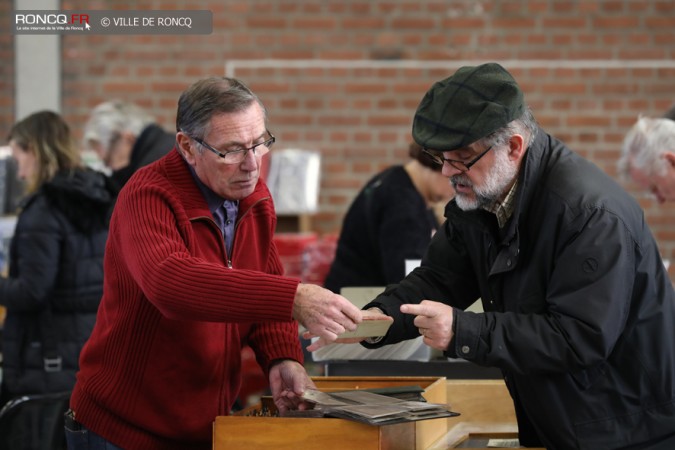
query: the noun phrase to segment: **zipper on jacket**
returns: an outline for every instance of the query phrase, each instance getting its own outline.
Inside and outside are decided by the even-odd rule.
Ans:
[[[199,219],[203,218],[207,220],[213,224],[218,231],[221,238],[222,245],[224,256],[227,266],[229,269],[233,268],[232,260],[228,254],[225,242],[225,238],[222,232],[213,218],[208,216],[200,216],[193,219]],[[242,214],[239,217],[235,224],[233,231],[232,249],[232,253],[234,253],[234,249],[236,233],[240,222],[255,206],[263,201],[271,199],[272,198],[268,196],[259,199],[255,202]]]
[[[249,206],[238,218],[238,220],[236,220],[233,232],[232,247],[232,253],[234,253],[234,249],[238,227],[243,218],[258,204],[266,200],[268,200],[272,197],[266,196],[268,197],[263,197],[259,199]],[[228,264],[228,268],[232,268],[232,263],[231,259],[227,259]],[[224,242],[224,236],[223,239]],[[226,253],[227,256],[227,250]]]
[[[190,219],[191,221],[199,219],[204,219],[209,222],[212,223],[221,239],[223,255],[224,255],[224,259],[228,268],[232,269],[232,262],[227,252],[225,241],[222,231],[218,226],[218,225],[212,217],[206,216],[198,216]]]

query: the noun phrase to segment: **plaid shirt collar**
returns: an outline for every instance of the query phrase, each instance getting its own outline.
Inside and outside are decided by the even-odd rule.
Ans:
[[[485,207],[484,209],[496,215],[500,229],[504,227],[513,214],[515,206],[515,193],[517,192],[518,182],[517,179],[507,194],[505,198],[502,202],[496,201],[491,205]]]

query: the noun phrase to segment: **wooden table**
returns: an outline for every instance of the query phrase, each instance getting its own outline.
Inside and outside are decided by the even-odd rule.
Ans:
[[[503,380],[444,380],[445,396],[450,409],[461,414],[457,417],[397,425],[387,429],[360,424],[339,419],[283,419],[247,417],[218,417],[214,425],[214,450],[241,448],[251,448],[252,441],[264,446],[258,448],[295,448],[304,432],[308,440],[323,450],[342,448],[339,436],[362,436],[364,440],[359,448],[396,449],[412,450],[421,448],[427,450],[445,450],[457,448],[487,450],[487,440],[492,439],[517,439],[517,425],[513,404]],[[427,377],[424,386],[432,396],[429,401],[442,402],[442,398],[433,398],[434,393],[439,390],[434,387],[439,385]],[[423,441],[430,435],[428,427],[439,421],[442,426],[432,441]],[[411,379],[390,378],[386,385],[407,385]],[[237,447],[236,435],[251,437],[239,442],[242,447]],[[314,421],[312,425],[302,424],[304,420]],[[360,388],[369,387],[360,379]],[[345,430],[336,430],[337,425],[345,426]],[[324,380],[333,380],[333,377],[324,377]],[[291,426],[298,426],[294,431]],[[329,381],[334,384],[339,382]]]
[[[447,380],[446,384],[447,400],[450,409],[460,413],[458,418],[448,419],[448,432],[426,450],[444,450],[458,448],[487,449],[487,440],[492,439],[517,439],[517,424],[512,400],[503,380]]]

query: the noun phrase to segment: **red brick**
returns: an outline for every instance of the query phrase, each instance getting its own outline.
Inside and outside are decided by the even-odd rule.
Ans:
[[[350,17],[342,20],[341,24],[345,30],[356,29],[372,29],[381,28],[385,25],[385,21],[383,17]]]
[[[512,18],[497,18],[493,20],[493,26],[500,27],[507,29],[514,29],[512,28],[520,29],[524,28],[526,29],[530,29],[534,28],[536,23],[534,18],[526,17],[516,17]]]
[[[292,20],[290,26],[299,29],[306,29],[308,30],[319,29],[323,31],[327,30],[336,29],[336,20],[332,18],[328,17],[315,17],[301,18]]]
[[[357,117],[349,116],[350,117],[344,116],[326,115],[318,118],[318,124],[326,126],[336,126],[340,127],[349,126],[356,126],[361,124],[361,119]]]
[[[604,13],[610,13],[625,12],[625,5],[623,1],[603,1],[600,10]]]
[[[587,23],[587,17],[553,17],[551,18],[543,18],[541,22],[544,28],[548,33],[551,28],[556,28],[571,29],[570,32],[571,32],[575,29],[582,28],[586,27]]]
[[[138,93],[146,91],[146,87],[143,83],[121,82],[108,82],[104,83],[102,87],[104,92],[108,95],[116,95],[132,93]]]
[[[345,92],[350,95],[367,94],[372,94],[383,93],[388,91],[388,87],[381,83],[349,83],[345,85]]]
[[[291,125],[301,125],[308,126],[312,124],[313,120],[312,116],[308,115],[298,115],[284,114],[280,112],[279,114],[274,114],[274,121],[276,126]]]
[[[608,127],[611,123],[611,119],[604,116],[599,117],[591,116],[584,116],[576,115],[578,116],[569,117],[566,122],[566,125],[570,126],[579,127]]]
[[[258,28],[271,29],[282,29],[286,27],[288,23],[286,19],[282,17],[265,17],[257,14],[249,17],[246,21],[248,28],[252,28],[254,29]]]
[[[629,16],[610,17],[606,16],[600,16],[592,19],[592,25],[594,29],[606,28],[613,29],[623,29],[628,30],[637,28],[639,26],[639,22],[638,18]]]
[[[432,28],[434,25],[433,19],[429,18],[416,18],[408,17],[406,18],[398,18],[391,21],[393,27],[397,30],[404,30],[408,29],[423,30]]]
[[[675,27],[675,17],[671,16],[669,17],[653,17],[645,19],[645,25],[650,29],[661,28],[671,30]]]
[[[546,84],[541,86],[541,92],[548,94],[575,94],[579,95],[588,92],[587,87],[584,83],[572,83],[568,84],[563,82],[552,84]]]

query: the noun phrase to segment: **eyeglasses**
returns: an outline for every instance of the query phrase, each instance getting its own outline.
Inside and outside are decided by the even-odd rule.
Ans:
[[[437,164],[442,166],[446,162],[450,164],[454,168],[463,172],[469,171],[471,167],[475,164],[486,154],[490,151],[493,146],[491,144],[486,150],[481,153],[474,159],[466,163],[462,161],[444,158],[444,157],[425,148],[421,150],[427,155]]]
[[[263,142],[253,145],[252,147],[235,150],[221,152],[203,140],[195,137],[192,137],[197,143],[211,151],[223,159],[224,163],[229,164],[238,164],[244,161],[249,151],[252,151],[255,156],[263,156],[267,154],[276,140],[275,136],[267,130],[266,131],[270,138]]]

